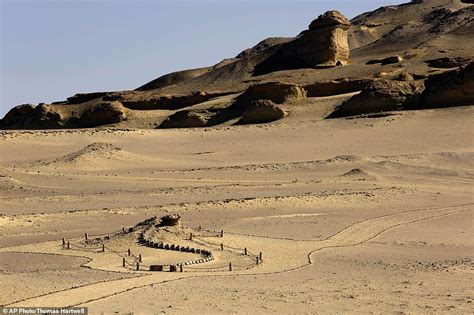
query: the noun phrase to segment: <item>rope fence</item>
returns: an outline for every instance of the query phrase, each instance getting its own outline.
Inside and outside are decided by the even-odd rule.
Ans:
[[[254,257],[255,261],[246,265],[232,263],[216,266],[207,266],[191,267],[190,265],[212,261],[214,259],[211,251],[186,247],[172,244],[156,243],[145,239],[145,234],[150,229],[149,225],[145,230],[140,233],[137,240],[139,244],[149,247],[162,249],[196,253],[207,256],[204,258],[186,262],[171,264],[154,265],[142,264],[142,254],[136,254],[129,249],[122,251],[116,250],[106,245],[106,241],[110,240],[113,236],[122,236],[134,232],[135,228],[122,229],[108,234],[94,235],[84,234],[84,240],[79,242],[79,244],[75,244],[62,238],[62,248],[98,253],[108,251],[122,258],[122,267],[137,271],[147,269],[150,271],[164,271],[165,268],[171,272],[184,271],[184,267],[193,272],[221,272],[227,270],[232,271],[236,268],[242,270],[250,269],[263,263],[262,252],[258,255],[253,253],[246,248],[240,248],[208,240],[202,238],[215,237],[223,238],[225,231],[215,231],[204,229],[200,226],[197,230],[199,233],[191,232],[188,240],[200,245],[221,251],[225,251],[250,257]]]

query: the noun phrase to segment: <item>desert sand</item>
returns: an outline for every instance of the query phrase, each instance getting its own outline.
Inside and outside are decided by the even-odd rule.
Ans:
[[[473,129],[467,117],[473,117],[473,107],[402,112],[386,117],[306,121],[284,120],[271,124],[208,128],[156,130],[134,130],[104,129],[33,131],[2,131],[0,144],[1,186],[1,304],[9,306],[87,306],[92,314],[117,312],[138,314],[195,312],[200,313],[234,312],[239,313],[389,312],[426,313],[434,312],[471,313],[473,297],[473,192],[474,172]],[[65,249],[61,244],[62,237],[78,246],[85,235],[109,235],[149,218],[166,214],[180,214],[185,228],[224,231],[224,236],[203,237],[207,242],[247,249],[252,255],[262,253],[263,261],[257,266],[250,255],[203,244],[214,252],[215,261],[184,267],[182,272],[152,272],[122,265],[121,255],[129,248],[143,255],[143,264],[170,264],[194,259],[192,254],[151,248],[138,244],[132,235],[113,237],[105,243],[107,247],[122,253],[78,248]],[[199,240],[188,241],[187,236],[173,241],[201,247]],[[235,263],[232,272],[226,267],[229,261]]]

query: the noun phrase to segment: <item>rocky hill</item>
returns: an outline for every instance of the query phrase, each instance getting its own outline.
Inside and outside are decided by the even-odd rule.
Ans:
[[[337,11],[326,12],[310,23],[308,28],[293,38],[269,38],[231,58],[222,61],[213,66],[176,72],[160,77],[134,90],[126,91],[83,93],[75,95],[62,102],[34,105],[25,103],[10,110],[0,122],[0,129],[35,129],[80,128],[107,126],[141,128],[179,128],[242,124],[265,123],[278,120],[285,121],[293,117],[315,120],[399,110],[409,110],[470,105],[474,105],[474,5],[468,0],[420,0],[396,6],[383,7],[356,17],[350,21]]]

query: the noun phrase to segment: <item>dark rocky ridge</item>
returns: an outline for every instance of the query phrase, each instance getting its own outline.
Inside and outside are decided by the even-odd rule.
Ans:
[[[469,105],[474,105],[474,63],[470,63],[458,69],[432,76],[425,80],[398,81],[381,79],[373,81],[364,88],[361,93],[347,100],[332,113],[328,118],[334,118],[357,115],[399,110],[412,110],[438,108]]]
[[[203,126],[237,123],[253,101],[268,100],[293,112],[299,110],[298,105],[294,109],[290,106],[306,99],[362,91],[339,106],[331,117],[345,116],[373,112],[472,105],[472,65],[466,66],[474,58],[474,6],[462,0],[426,0],[385,7],[360,15],[349,21],[337,11],[328,11],[310,23],[308,29],[293,38],[269,38],[242,52],[234,58],[226,59],[213,66],[170,73],[151,81],[132,91],[79,93],[62,102],[37,105],[23,105],[12,109],[0,122],[0,129],[80,128],[113,125],[139,128]],[[384,101],[377,103],[376,99],[381,97]]]

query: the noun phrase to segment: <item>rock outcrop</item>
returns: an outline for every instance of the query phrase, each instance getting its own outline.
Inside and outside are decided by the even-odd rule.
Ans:
[[[183,110],[177,112],[169,117],[164,121],[160,124],[159,128],[190,128],[203,127],[207,126],[208,121],[217,113],[211,111],[205,110]]]
[[[426,82],[426,88],[422,108],[432,108],[447,107],[469,105],[474,105],[474,62],[472,62],[467,65],[457,70],[446,73],[429,78]]]
[[[61,105],[39,105],[35,106],[30,104],[26,104],[18,106],[9,111],[3,120],[0,121],[0,128],[5,129],[50,129],[73,128],[81,128],[94,127],[116,123],[123,121],[127,117],[120,103],[112,103],[104,102],[92,106],[81,108],[76,108],[73,113],[62,114]]]
[[[279,104],[292,101],[296,101],[302,99],[306,97],[306,90],[302,87],[296,84],[287,83],[279,82],[265,82],[267,83],[257,84],[249,86],[247,90],[237,98],[237,103],[245,107],[251,102],[255,100],[265,99],[270,100],[275,103]]]
[[[177,110],[204,102],[216,97],[235,93],[234,91],[222,93],[209,93],[198,91],[183,95],[163,95],[159,96],[147,95],[138,95],[126,98],[121,100],[122,104],[129,109],[140,110],[155,110],[159,109],[172,110]]]
[[[122,127],[140,128],[203,127],[237,123],[244,113],[255,107],[256,112],[281,115],[280,109],[291,107],[292,121],[308,116],[321,118],[332,112],[331,117],[365,114],[396,110],[432,108],[467,105],[472,104],[472,65],[465,67],[473,58],[474,6],[463,0],[414,0],[409,3],[388,6],[359,15],[350,21],[337,11],[329,11],[315,18],[303,32],[292,38],[278,37],[268,38],[234,56],[208,67],[173,72],[159,77],[136,89],[105,92],[79,93],[62,101],[49,104],[25,105],[12,109],[0,122],[0,129],[13,129],[80,128],[116,124]],[[285,105],[285,107],[257,106],[252,102],[259,101]],[[327,96],[335,96],[323,99],[312,99]],[[343,95],[363,91],[357,95]]]
[[[269,100],[255,100],[257,101],[252,101],[244,112],[241,119],[238,123],[245,124],[252,124],[267,123],[281,119],[285,117],[288,114],[276,104]]]
[[[10,110],[0,122],[0,129],[54,129],[61,128],[64,124],[62,120],[61,114],[49,105],[40,105],[24,104],[15,107]]]
[[[422,101],[422,94],[424,90],[424,81],[401,81],[380,79],[370,83],[364,88],[360,94],[354,96],[340,105],[328,118],[332,118],[349,116],[374,113],[380,112],[406,109],[410,109],[419,105]]]
[[[78,120],[71,120],[72,124],[81,127],[94,127],[98,126],[111,124],[120,122],[126,119],[126,114],[123,109],[120,103],[116,102],[113,103],[109,102],[102,102],[95,106],[89,108],[84,111]]]
[[[290,57],[297,58],[304,64],[309,67],[314,67],[322,65],[328,65],[335,66],[338,61],[343,64],[347,64],[349,57],[349,49],[347,37],[347,31],[351,25],[349,20],[338,11],[328,11],[310,23],[308,30],[303,32],[290,46],[287,52]]]
[[[108,92],[94,92],[90,93],[79,93],[67,98],[67,104],[78,104],[87,102],[95,99],[100,98],[108,94]]]
[[[332,118],[374,113],[397,110],[408,110],[438,108],[470,105],[474,105],[474,62],[472,62],[456,70],[434,75],[425,80],[418,80],[402,81],[381,79],[372,82],[359,94],[342,103],[328,118]]]
[[[182,110],[175,113],[170,116],[157,127],[161,129],[172,128],[195,128],[213,126],[235,119],[241,116],[243,111],[242,109],[235,106],[231,106],[226,108],[199,109],[187,110]]]

